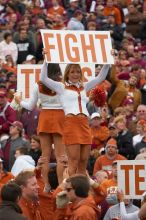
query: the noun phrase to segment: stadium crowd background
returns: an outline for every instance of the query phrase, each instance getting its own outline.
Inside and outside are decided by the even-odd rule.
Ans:
[[[42,163],[38,163],[41,153],[40,139],[37,135],[37,128],[40,108],[36,106],[36,108],[31,111],[24,109],[16,111],[8,104],[12,101],[17,88],[17,64],[43,64],[43,45],[40,32],[40,29],[63,30],[110,31],[115,55],[115,63],[110,70],[107,78],[103,82],[90,92],[87,107],[91,117],[89,118],[92,136],[91,150],[87,168],[90,175],[100,182],[99,177],[109,178],[110,182],[102,185],[99,191],[105,192],[105,203],[100,204],[102,208],[101,220],[110,206],[118,203],[117,198],[112,195],[117,195],[117,175],[115,161],[117,160],[146,159],[146,2],[141,0],[109,0],[105,1],[101,0],[97,1],[85,0],[49,0],[15,0],[11,1],[7,0],[0,0],[0,142],[1,146],[0,151],[0,164],[2,164],[0,179],[0,184],[4,184],[21,171],[17,169],[21,165],[22,170],[25,168],[33,168]],[[52,188],[56,188],[58,183],[55,182],[56,172],[54,166],[56,162],[54,152],[52,148],[51,163],[49,177]],[[97,76],[103,65],[95,65],[95,75]],[[115,187],[114,193],[110,193],[105,191],[111,187]],[[19,156],[22,156],[20,161],[14,164],[16,158],[20,160]],[[66,165],[66,157],[62,162]],[[36,217],[31,219],[37,219]]]

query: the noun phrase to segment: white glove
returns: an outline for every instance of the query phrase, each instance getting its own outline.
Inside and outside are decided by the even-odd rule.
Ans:
[[[56,199],[56,204],[57,208],[64,208],[69,202],[69,197],[68,199],[66,191],[61,191],[63,192],[58,193]]]

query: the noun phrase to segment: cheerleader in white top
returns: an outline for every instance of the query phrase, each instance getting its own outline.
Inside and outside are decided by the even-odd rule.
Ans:
[[[61,105],[58,94],[53,90],[47,88],[42,82],[39,82],[34,85],[33,93],[32,93],[29,101],[27,102],[21,100],[21,97],[16,95],[15,98],[16,102],[20,104],[22,107],[31,111],[36,105],[39,99],[41,103],[41,111],[39,116],[39,120],[37,130],[38,133],[40,138],[42,153],[42,157],[46,158],[46,163],[43,165],[42,174],[45,184],[45,190],[48,191],[50,187],[48,180],[48,176],[49,166],[48,166],[52,149],[52,144],[54,144],[55,152],[57,163],[57,169],[58,179],[59,183],[62,182],[63,170],[64,170],[63,165],[60,161],[62,160],[62,156],[65,155],[65,150],[64,145],[62,139],[63,123],[65,118],[64,117],[64,112]],[[48,67],[46,64],[46,68],[45,70],[47,75],[51,78],[56,81],[61,81],[62,79],[62,75],[61,70],[58,64],[48,64]]]
[[[105,65],[102,69],[100,73],[96,78],[85,84],[83,84],[83,77],[81,68],[79,64],[67,64],[64,75],[64,83],[54,81],[47,76],[47,65],[44,60],[43,68],[42,66],[40,80],[49,88],[55,91],[59,96],[61,104],[65,113],[65,118],[63,135],[63,139],[66,146],[66,150],[68,157],[68,164],[69,176],[76,173],[80,173],[85,174],[86,170],[87,163],[90,151],[91,140],[91,136],[88,119],[88,112],[86,106],[88,99],[86,95],[87,92],[105,79],[109,70],[110,65]]]

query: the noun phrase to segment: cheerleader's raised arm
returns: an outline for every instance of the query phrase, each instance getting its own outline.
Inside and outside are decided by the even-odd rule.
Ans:
[[[50,89],[54,91],[59,94],[60,94],[64,91],[64,87],[63,83],[55,81],[49,78],[48,79],[47,72],[47,64],[45,60],[44,61],[41,71],[40,78],[40,80],[41,82]]]
[[[86,91],[87,92],[93,88],[97,85],[101,83],[103,81],[104,81],[107,75],[110,68],[110,65],[106,64],[108,65],[104,65],[101,70],[97,77],[96,77],[92,80],[88,82],[85,84],[84,83],[84,87]]]

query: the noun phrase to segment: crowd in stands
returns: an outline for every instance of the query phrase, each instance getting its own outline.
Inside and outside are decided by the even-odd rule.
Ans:
[[[117,182],[117,160],[146,160],[146,1],[142,0],[65,0],[0,0],[0,190],[1,194],[0,201],[0,220],[26,220],[45,220],[49,219],[60,220],[66,219],[75,220],[89,219],[108,220],[112,220],[129,219],[125,217],[121,218],[125,210],[123,203],[125,204],[127,213],[137,212],[137,215],[130,219],[142,219],[146,218],[146,212],[136,200],[134,205],[132,200],[124,200],[118,191]],[[91,133],[90,153],[87,166],[88,175],[86,176],[80,174],[69,176],[68,169],[69,159],[65,153],[58,159],[59,152],[54,149],[55,142],[51,146],[48,179],[51,188],[48,192],[44,191],[44,183],[41,174],[42,168],[46,162],[46,158],[42,155],[41,136],[38,135],[38,123],[41,110],[41,106],[36,105],[33,109],[22,108],[23,104],[19,110],[14,109],[11,103],[17,90],[17,64],[43,64],[44,59],[43,46],[40,29],[61,30],[104,31],[109,31],[110,33],[114,50],[114,58],[115,62],[108,71],[107,77],[98,85],[89,91],[89,99],[87,104],[87,108],[89,113],[88,117]],[[102,68],[102,64],[95,64],[95,76],[98,77]],[[60,164],[57,168],[55,164]]]

